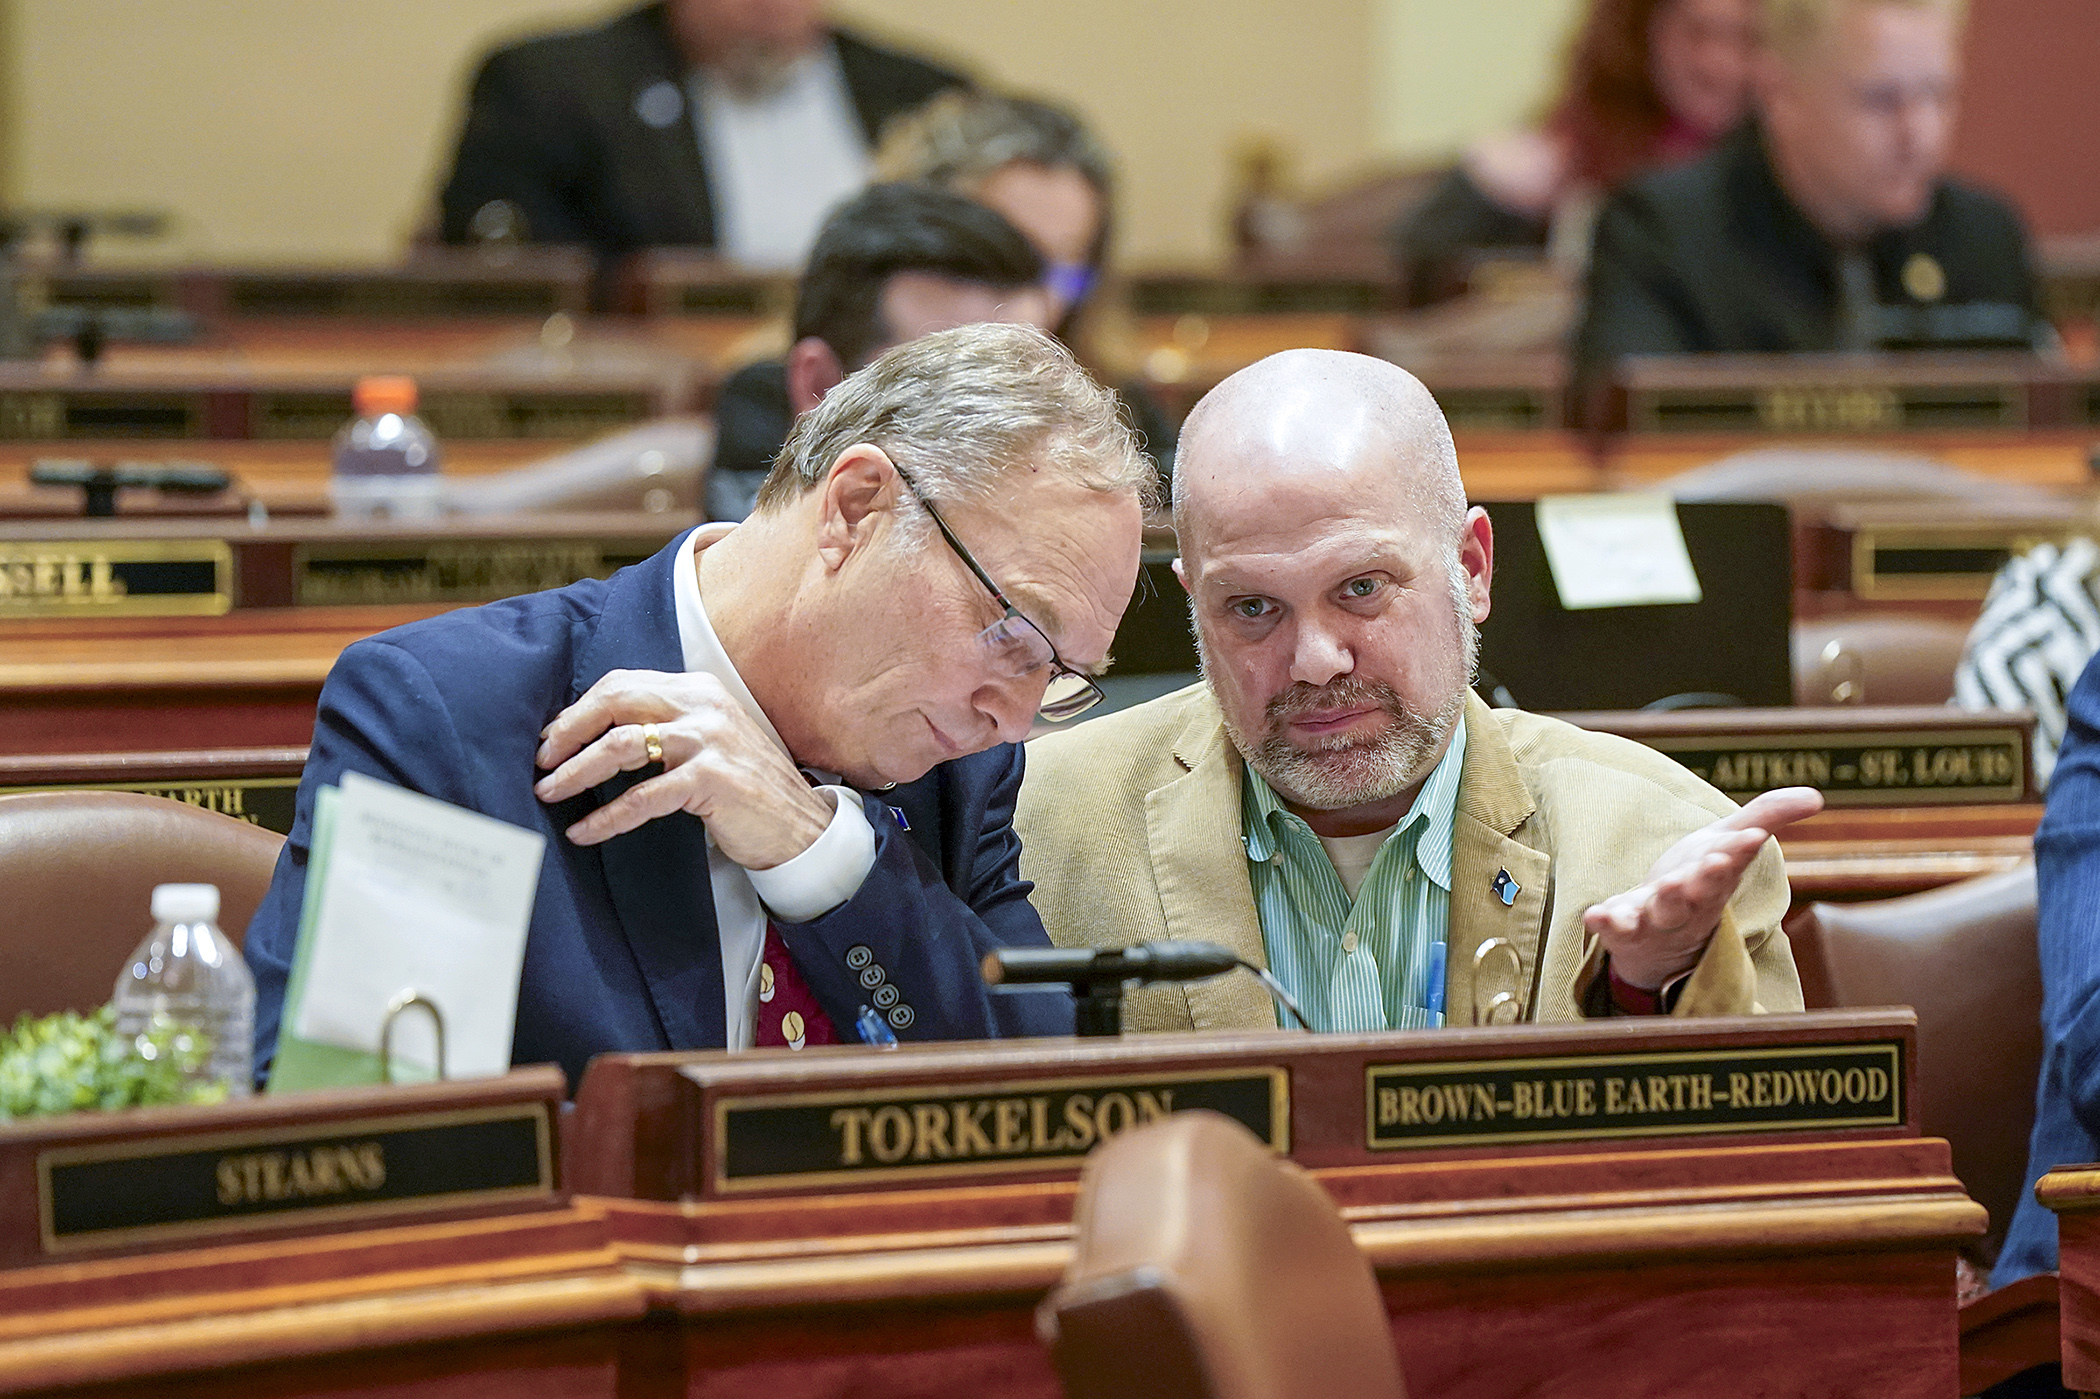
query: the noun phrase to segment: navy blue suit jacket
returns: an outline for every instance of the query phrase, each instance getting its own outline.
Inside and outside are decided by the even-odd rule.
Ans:
[[[514,1063],[558,1062],[576,1084],[588,1059],[599,1052],[723,1048],[726,1036],[724,981],[702,821],[680,812],[591,848],[570,844],[563,830],[646,775],[633,772],[553,807],[534,797],[535,755],[544,726],[611,669],[683,670],[672,590],[672,563],[684,537],[615,577],[442,615],[360,641],[345,651],[324,685],[292,830],[244,947],[257,981],[256,1040],[259,1070],[273,1054],[302,904],[316,791],[355,770],[543,834],[547,840],[526,949],[513,1048]],[[900,994],[902,1041],[1072,1033],[1072,1002],[1063,994],[991,995],[978,975],[982,957],[997,946],[1049,946],[1018,869],[1019,841],[1011,822],[1024,762],[1018,746],[1006,745],[950,763],[863,802],[876,837],[876,862],[854,898],[812,922],[780,925],[791,955],[843,1038],[854,1040],[857,1012],[872,999],[862,980],[870,961]]]
[[[2034,837],[2038,891],[2038,946],[2043,989],[2042,1024],[2044,1045],[2026,1180],[1991,1280],[1996,1287],[2057,1266],[2057,1217],[2033,1197],[2034,1182],[2054,1168],[2100,1160],[2100,658],[2088,664],[2068,698],[2066,738],[2048,786],[2045,815]],[[1979,1025],[1978,1034],[1990,1034],[1993,1027]]]

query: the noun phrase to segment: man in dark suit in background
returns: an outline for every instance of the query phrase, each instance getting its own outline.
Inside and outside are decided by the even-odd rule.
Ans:
[[[921,184],[881,184],[842,204],[827,218],[799,284],[793,318],[793,343],[786,358],[747,365],[725,383],[716,402],[716,453],[704,487],[711,520],[745,519],[794,422],[848,375],[893,347],[935,331],[969,323],[1000,321],[1050,328],[1054,311],[1042,283],[1045,263],[1024,237],[996,212],[958,194]]]
[[[1071,1032],[1068,998],[989,996],[977,968],[994,947],[1048,944],[1021,878],[1012,820],[1029,726],[1083,709],[1135,582],[1142,518],[1156,487],[1114,400],[1047,336],[1022,326],[976,325],[927,336],[874,361],[802,418],[749,521],[691,532],[647,562],[598,581],[451,613],[376,636],[346,649],[324,687],[292,832],[244,948],[257,979],[258,1069],[273,1054],[301,911],[317,790],[354,769],[543,834],[547,841],[525,953],[513,1061],[560,1063],[575,1082],[596,1053]]]
[[[1577,362],[1598,370],[1624,355],[1783,352],[1972,347],[2023,348],[2048,343],[2051,333],[2040,316],[2020,219],[2004,202],[1942,176],[1952,133],[1958,69],[1959,0],[1766,0],[1764,46],[1756,73],[1756,118],[1701,160],[1637,180],[1606,203],[1595,231],[1585,313],[1574,344]]]
[[[961,75],[824,25],[818,0],[661,0],[594,28],[551,34],[497,50],[474,79],[454,166],[442,195],[443,235],[449,243],[507,239],[589,245],[604,256],[662,244],[709,247],[750,266],[787,268],[799,265],[826,210],[867,182],[871,145],[887,119],[967,80]]]

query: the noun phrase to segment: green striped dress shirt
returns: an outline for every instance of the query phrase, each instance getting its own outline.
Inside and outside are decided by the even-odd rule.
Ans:
[[[1368,1031],[1435,1027],[1443,1024],[1443,957],[1449,921],[1453,828],[1467,735],[1461,718],[1446,754],[1423,785],[1411,809],[1381,846],[1353,901],[1321,842],[1249,766],[1244,769],[1243,823],[1251,883],[1270,970],[1297,1001],[1316,1031]]]

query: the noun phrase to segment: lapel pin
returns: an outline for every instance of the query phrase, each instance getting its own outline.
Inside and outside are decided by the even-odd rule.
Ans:
[[[1520,885],[1512,878],[1506,869],[1498,871],[1491,885],[1491,892],[1498,897],[1505,906],[1513,906],[1515,899],[1521,891]]]
[[[911,827],[905,812],[901,807],[889,806],[889,809],[900,828],[908,832]]]

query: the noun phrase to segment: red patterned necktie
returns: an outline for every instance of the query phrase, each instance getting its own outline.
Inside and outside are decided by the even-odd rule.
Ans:
[[[754,1027],[754,1046],[801,1048],[808,1044],[837,1044],[838,1033],[800,973],[777,926],[769,918],[760,970],[760,987]]]

